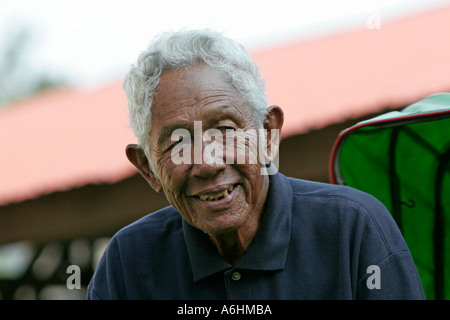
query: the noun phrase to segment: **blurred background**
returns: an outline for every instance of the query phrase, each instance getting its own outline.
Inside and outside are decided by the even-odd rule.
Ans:
[[[163,195],[154,192],[127,161],[124,150],[127,144],[137,142],[128,123],[127,102],[122,87],[123,75],[157,33],[185,28],[212,28],[241,42],[256,60],[266,81],[270,104],[280,105],[286,112],[280,154],[280,171],[287,175],[305,179],[328,182],[328,162],[332,146],[340,131],[360,121],[391,110],[398,110],[431,94],[450,91],[450,0],[343,0],[213,1],[209,0],[119,1],[96,0],[38,1],[0,0],[0,299],[84,299],[88,282],[110,237],[121,228],[141,217],[168,204]],[[71,275],[79,276],[80,288],[69,288],[74,279]],[[69,265],[79,265],[81,274],[68,272]]]

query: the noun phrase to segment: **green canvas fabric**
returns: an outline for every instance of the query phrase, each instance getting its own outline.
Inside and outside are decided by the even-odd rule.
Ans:
[[[343,131],[336,141],[330,161],[330,182],[351,186],[371,194],[383,202],[395,219],[409,247],[419,272],[427,299],[450,299],[450,93],[441,93],[430,96],[399,111],[390,112],[383,115],[357,124]]]

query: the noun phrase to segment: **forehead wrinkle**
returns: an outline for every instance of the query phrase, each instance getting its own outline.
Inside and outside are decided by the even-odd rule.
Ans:
[[[202,97],[200,95],[196,97],[196,104],[203,103],[205,104],[201,108],[208,107],[213,107],[218,106],[224,108],[230,107],[240,111],[239,105],[245,104],[245,100],[234,92],[227,90],[208,90],[214,92],[214,94],[209,95]]]
[[[189,128],[196,120],[210,122],[215,122],[219,118],[230,117],[234,118],[238,117],[242,120],[245,121],[249,120],[249,112],[251,108],[247,105],[244,100],[238,97],[218,94],[213,96],[210,95],[193,101],[194,100],[188,98],[177,101],[181,106],[174,108],[167,108],[166,105],[159,105],[160,111],[158,115],[170,123],[159,132],[162,135],[170,135],[172,131],[164,129],[166,127],[173,129],[180,128]],[[172,118],[176,119],[172,125],[170,124]],[[212,119],[209,117],[211,114],[216,115]]]
[[[212,75],[208,73],[205,78],[204,73],[197,70],[190,72],[167,72],[162,75],[157,94],[154,99],[152,108],[154,116],[151,121],[157,121],[152,124],[151,128],[157,127],[159,132],[155,132],[157,141],[167,139],[176,128],[192,129],[195,120],[201,120],[209,123],[227,118],[239,123],[251,121],[250,107],[236,89],[235,87],[223,79],[221,75]]]

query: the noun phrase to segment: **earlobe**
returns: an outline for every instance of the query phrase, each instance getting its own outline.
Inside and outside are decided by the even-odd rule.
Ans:
[[[150,168],[149,163],[144,151],[139,145],[135,144],[129,144],[126,148],[126,155],[129,161],[137,168],[140,173],[150,185],[156,192],[162,192],[162,186]]]

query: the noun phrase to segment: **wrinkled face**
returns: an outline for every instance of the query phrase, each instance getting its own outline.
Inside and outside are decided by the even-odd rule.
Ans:
[[[196,152],[205,150],[213,139],[205,139],[210,131],[222,134],[223,144],[227,139],[227,131],[257,129],[258,125],[251,108],[239,95],[232,85],[225,81],[221,73],[204,64],[199,64],[162,73],[157,95],[154,100],[152,108],[152,127],[149,137],[150,148],[157,175],[167,198],[190,224],[211,235],[219,235],[242,227],[252,214],[261,212],[265,199],[268,182],[267,176],[260,174],[261,161],[237,161],[242,146],[235,146],[231,155],[224,150],[223,155],[218,152],[209,153],[210,157],[205,157],[206,152],[202,152],[200,161]],[[173,141],[172,135],[176,129],[190,133],[192,149],[181,149],[177,138]],[[190,151],[193,160],[180,163],[174,160],[174,154],[179,155]],[[244,145],[248,153],[257,152],[257,143],[249,139]],[[176,153],[173,148],[178,148]]]

